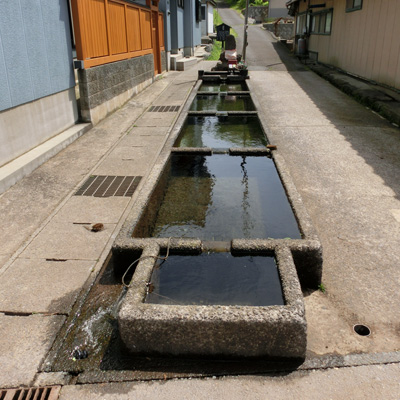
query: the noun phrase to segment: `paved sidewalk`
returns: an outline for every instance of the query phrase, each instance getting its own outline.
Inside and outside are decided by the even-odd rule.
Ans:
[[[150,105],[183,105],[197,78],[197,69],[209,69],[213,64],[204,62],[185,72],[170,72],[56,156],[0,196],[0,210],[3,226],[0,236],[0,387],[15,387],[21,385],[63,384],[60,399],[207,398],[287,398],[294,395],[300,398],[364,398],[367,393],[373,398],[395,399],[400,397],[398,386],[400,351],[400,297],[398,292],[400,260],[400,131],[313,73],[292,62],[290,70],[253,70],[248,85],[260,104],[259,112],[269,129],[267,133],[270,142],[278,146],[277,153],[283,157],[321,239],[324,249],[323,283],[328,291],[307,293],[305,299],[308,327],[308,369],[278,376],[266,376],[196,380],[191,379],[153,383],[118,383],[95,385],[74,385],[72,376],[62,373],[39,373],[40,366],[84,285],[94,280],[109,252],[113,241],[165,142],[178,112],[149,112]],[[142,180],[133,197],[98,198],[73,195],[90,175],[143,176]],[[351,328],[355,323],[365,323],[373,330],[370,337],[357,336]],[[93,223],[102,223],[106,229],[99,232],[90,232]]]
[[[178,112],[149,112],[149,105],[182,106],[197,79],[197,68],[184,73],[171,72],[156,82],[71,145],[0,196],[0,212],[2,219],[0,258],[0,387],[11,387],[34,384],[39,367],[50,348],[58,331],[68,315],[84,284],[94,280],[109,252],[127,211],[133,204],[136,197],[112,197],[104,198],[73,195],[91,175],[138,176],[144,177],[136,192],[139,191],[168,136],[169,131],[177,117]],[[90,231],[91,225],[102,222],[104,229],[98,232]],[[63,375],[57,374],[53,380],[63,382]]]

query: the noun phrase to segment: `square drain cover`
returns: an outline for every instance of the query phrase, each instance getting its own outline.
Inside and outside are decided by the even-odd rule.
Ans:
[[[149,110],[149,112],[177,112],[180,108],[180,106],[151,106]]]
[[[142,178],[141,176],[100,176],[94,175],[89,178],[75,194],[75,195],[80,196],[107,197],[118,196],[131,197],[134,193]]]
[[[0,399],[3,400],[57,400],[60,392],[61,386],[56,386],[52,387],[38,387],[30,388],[8,389],[0,389]]]

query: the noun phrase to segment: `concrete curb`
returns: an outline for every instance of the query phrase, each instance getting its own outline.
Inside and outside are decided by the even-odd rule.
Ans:
[[[324,64],[306,64],[310,69],[342,91],[352,97],[360,103],[368,107],[377,112],[392,123],[400,127],[400,103],[387,94],[383,90],[379,90],[379,86],[365,82],[365,85],[369,85],[369,88],[363,88],[357,87],[357,82],[361,82],[361,81],[337,70],[323,65]]]
[[[91,123],[84,123],[82,124],[77,124],[47,141],[0,168],[0,194],[4,192],[20,180],[32,172],[41,165],[54,156],[93,127]]]

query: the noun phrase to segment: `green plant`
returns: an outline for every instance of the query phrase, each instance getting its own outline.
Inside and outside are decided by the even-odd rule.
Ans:
[[[326,288],[323,283],[322,283],[318,285],[318,289],[323,293],[327,292],[326,291]]]
[[[267,6],[269,5],[269,1],[265,1],[265,2],[262,0],[252,0],[250,5],[255,6]]]
[[[222,42],[214,40],[212,50],[210,56],[206,59],[209,61],[215,61],[219,60],[221,52],[222,52]],[[214,9],[214,25],[217,26],[223,23],[223,22],[219,14],[217,9]],[[239,36],[238,35],[236,31],[232,28],[230,33],[235,37]]]

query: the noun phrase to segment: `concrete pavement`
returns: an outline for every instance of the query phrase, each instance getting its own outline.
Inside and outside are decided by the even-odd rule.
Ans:
[[[148,111],[150,105],[182,105],[197,79],[197,69],[206,69],[215,64],[205,62],[183,73],[170,72],[67,148],[0,196],[0,211],[2,218],[0,265],[0,388],[27,385],[63,384],[60,399],[131,398],[285,398],[295,395],[300,398],[364,398],[368,393],[372,398],[399,399],[400,323],[399,271],[400,263],[400,191],[399,130],[341,92],[294,60],[290,60],[290,67],[278,70],[250,68],[249,86],[258,101],[260,115],[269,128],[268,137],[288,165],[294,182],[316,227],[324,248],[324,264],[323,281],[327,292],[305,293],[308,328],[308,358],[300,371],[257,376],[174,380],[163,382],[130,382],[75,385],[76,377],[65,372],[43,373],[41,365],[73,305],[93,281],[104,263],[116,235],[129,209],[135,206],[135,200],[175,121],[178,113],[153,113]],[[142,181],[133,197],[107,198],[79,197],[73,195],[90,175],[143,175]],[[355,323],[365,323],[373,330],[369,337],[360,337],[351,329]],[[105,229],[97,233],[86,229],[95,223],[103,223]],[[267,52],[273,52],[275,46],[272,40]]]
[[[58,331],[84,287],[94,280],[109,253],[114,239],[123,220],[124,211],[135,202],[135,197],[111,197],[107,198],[80,196],[73,196],[78,188],[92,175],[142,176],[143,183],[167,137],[168,131],[179,112],[153,113],[148,111],[150,105],[183,105],[197,78],[197,69],[183,74],[172,72],[152,85],[71,145],[0,196],[0,212],[2,216],[0,259],[0,356],[0,387],[11,387],[34,384],[37,379],[43,384],[43,379],[37,377],[41,363],[52,345]],[[51,375],[50,383],[66,382],[64,375]],[[102,223],[105,228],[99,232],[91,232],[89,228],[96,223]]]

